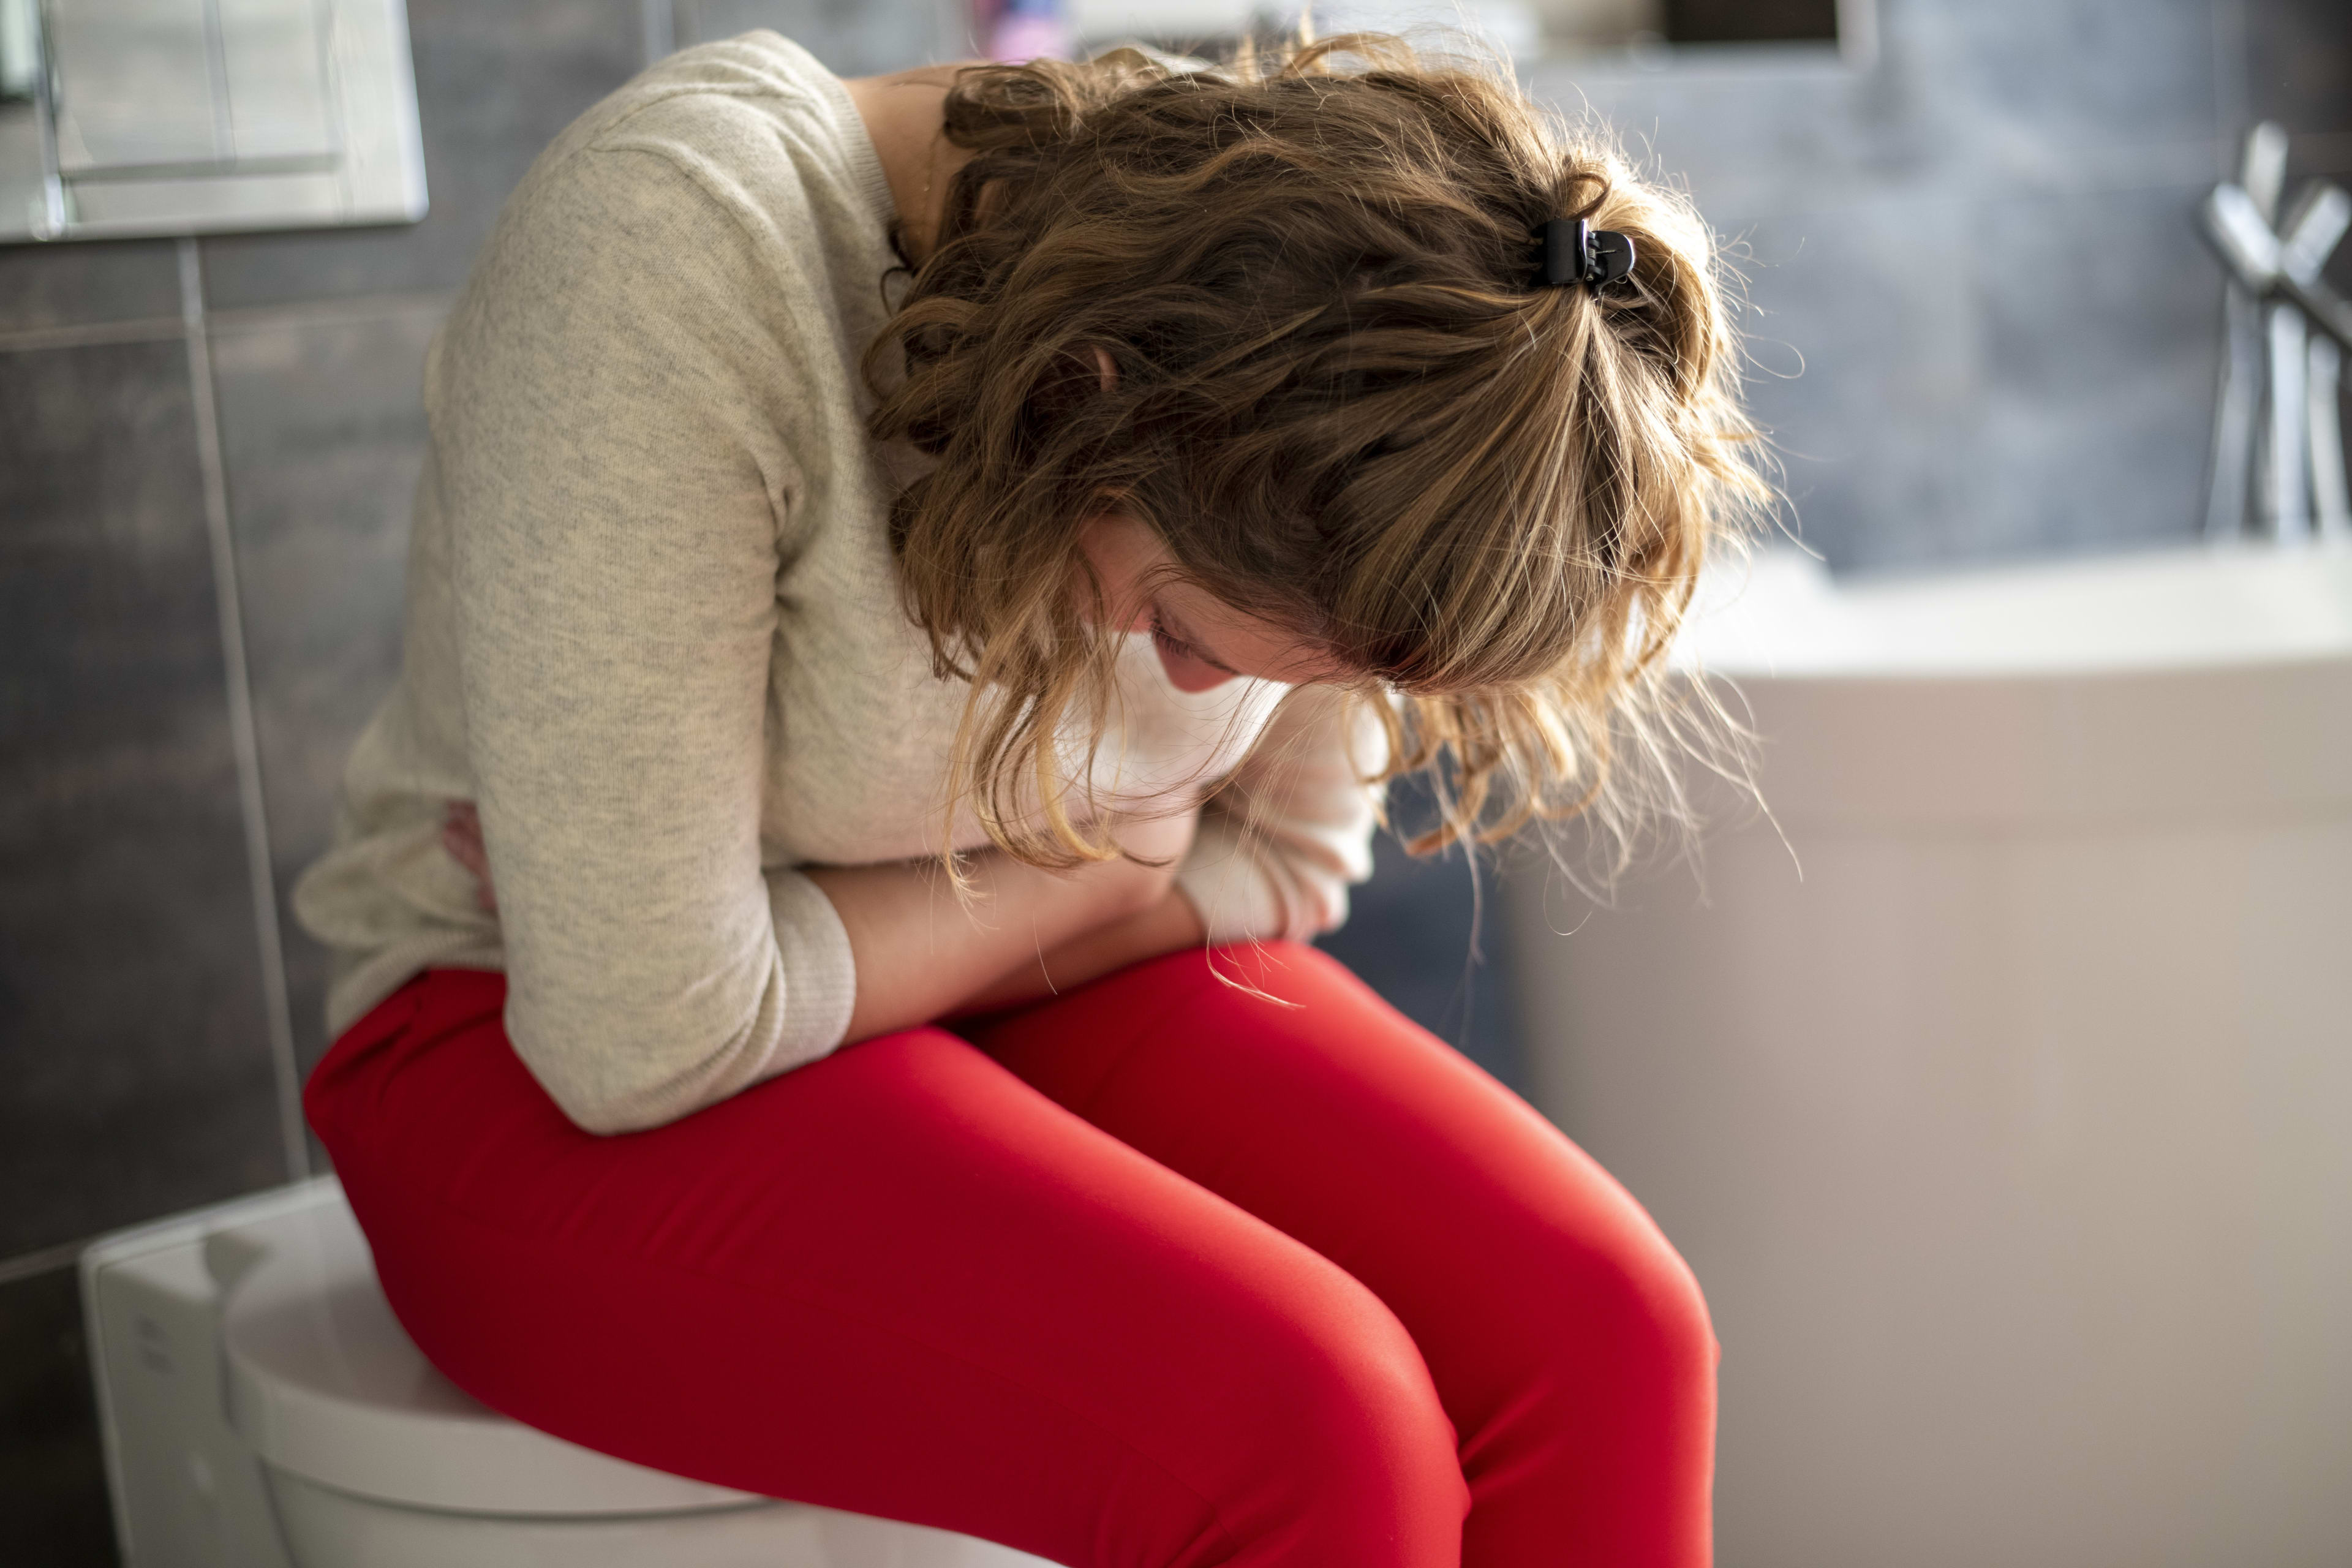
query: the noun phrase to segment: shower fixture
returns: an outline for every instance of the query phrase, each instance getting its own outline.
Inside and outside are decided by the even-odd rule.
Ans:
[[[2352,538],[2340,407],[2346,350],[2352,349],[2352,305],[2325,282],[2324,268],[2352,222],[2352,196],[2329,181],[2309,181],[2282,207],[2288,138],[2281,126],[2266,121],[2249,132],[2238,181],[2218,184],[2202,205],[2203,232],[2228,268],[2224,350],[2216,413],[2206,533],[2215,540],[2235,540],[2244,533],[2250,500],[2261,533],[2280,542]]]

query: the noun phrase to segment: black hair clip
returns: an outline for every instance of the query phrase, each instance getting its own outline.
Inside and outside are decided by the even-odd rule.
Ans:
[[[1598,289],[1625,277],[1632,271],[1636,253],[1632,237],[1619,231],[1593,230],[1586,219],[1554,219],[1546,221],[1540,229],[1542,252],[1540,283],[1552,288],[1581,283]]]

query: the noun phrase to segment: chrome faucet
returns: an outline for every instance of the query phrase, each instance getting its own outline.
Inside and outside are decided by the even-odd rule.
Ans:
[[[2352,196],[2329,181],[2307,182],[2281,214],[2288,138],[2281,127],[2266,121],[2249,132],[2238,182],[2218,184],[2202,206],[2203,230],[2231,273],[2225,306],[2225,349],[2217,406],[2206,532],[2210,539],[2234,540],[2243,533],[2250,489],[2263,533],[2283,544],[2320,538],[2352,539],[2352,504],[2348,504],[2339,398],[2347,349],[2352,349],[2352,305],[2326,283],[2323,268],[2352,224]]]

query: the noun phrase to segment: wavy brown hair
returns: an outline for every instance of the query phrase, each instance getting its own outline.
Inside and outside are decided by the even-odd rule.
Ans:
[[[971,682],[952,779],[999,845],[1034,863],[1064,865],[1116,853],[1070,801],[1078,776],[1054,737],[1074,717],[1104,725],[1116,644],[1086,611],[1080,524],[1112,507],[1155,528],[1181,572],[1225,604],[1286,627],[1354,672],[1390,734],[1383,776],[1429,769],[1440,818],[1412,847],[1502,838],[1530,819],[1591,812],[1620,841],[1652,807],[1678,805],[1672,771],[1622,766],[1665,760],[1688,739],[1691,689],[1674,697],[1663,664],[1704,562],[1766,495],[1737,394],[1738,348],[1709,234],[1682,196],[1639,179],[1604,141],[1546,119],[1498,72],[1473,61],[1431,61],[1394,38],[1355,36],[1262,50],[1195,69],[1123,48],[1091,61],[968,67],[947,93],[945,135],[974,154],[953,177],[938,237],[866,362],[880,397],[871,428],[937,459],[897,500],[891,530],[910,614],[929,633],[938,670]],[[1638,256],[1630,278],[1601,289],[1540,286],[1535,234],[1559,216],[1631,235]],[[1103,386],[1096,349],[1116,362],[1116,385]]]

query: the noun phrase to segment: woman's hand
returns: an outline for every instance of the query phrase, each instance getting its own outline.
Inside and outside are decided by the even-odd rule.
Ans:
[[[472,802],[451,801],[446,808],[440,839],[446,850],[477,878],[477,901],[485,911],[496,911],[497,902],[478,810]]]

